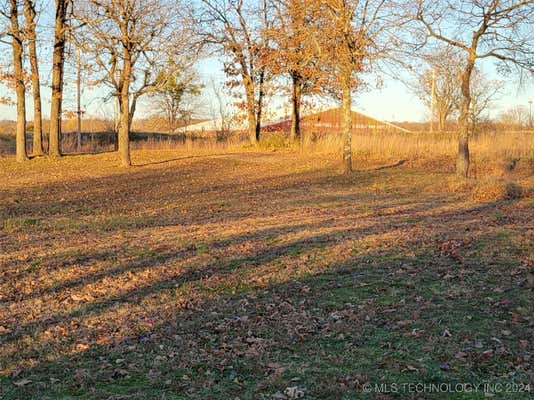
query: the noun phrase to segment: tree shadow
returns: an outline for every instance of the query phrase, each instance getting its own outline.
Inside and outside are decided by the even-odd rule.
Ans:
[[[92,149],[94,150],[84,151],[71,151],[62,153],[62,156],[65,157],[81,156],[86,155],[95,155],[104,154],[115,153],[118,151],[111,149],[113,150],[103,149]]]
[[[405,225],[404,220],[410,219],[409,225],[413,224],[419,213],[428,211],[439,206],[440,202],[422,202],[406,201],[398,202],[386,201],[386,204],[378,205],[370,215],[362,216],[357,213],[349,216],[348,224],[353,219],[364,226],[351,228],[339,224],[338,219],[329,217],[337,213],[338,208],[334,208],[320,219],[312,223],[299,223],[298,220],[281,224],[277,223],[267,228],[257,227],[250,231],[220,238],[214,237],[196,243],[192,242],[183,247],[159,248],[158,254],[151,258],[142,256],[132,261],[121,263],[94,271],[83,272],[83,278],[63,279],[60,285],[44,287],[38,285],[30,292],[26,291],[3,296],[3,302],[17,301],[21,299],[27,300],[66,289],[73,289],[99,280],[106,276],[113,276],[148,268],[161,262],[179,262],[194,255],[200,245],[215,249],[222,249],[229,246],[236,246],[246,242],[255,242],[268,241],[284,234],[315,231],[321,229],[343,229],[347,235],[356,238],[360,235],[378,235],[390,229],[388,225],[400,226]],[[62,269],[70,269],[74,266],[81,270],[87,265],[99,263],[109,264],[116,263],[113,254],[131,251],[128,241],[113,249],[93,247],[90,253],[70,254],[72,250],[60,251],[44,265],[40,266],[40,272],[52,273]],[[293,198],[288,203],[295,203],[297,208],[343,201],[349,204],[354,199],[352,194],[344,196],[338,195],[334,197],[323,195],[310,197],[302,200]],[[146,223],[141,226],[128,227],[129,231],[156,227],[171,226],[176,222],[164,224],[156,217],[157,225]],[[32,279],[32,273],[23,270],[9,275],[10,279],[21,281]],[[145,245],[153,248],[166,243],[169,239],[163,238],[157,241],[151,241]],[[434,214],[437,220],[454,214],[441,211]],[[233,217],[240,226],[237,212],[231,211]],[[229,222],[228,217],[222,216],[225,223]],[[285,204],[280,207],[289,208]]]
[[[15,379],[32,379],[31,385],[17,387],[7,382],[0,391],[7,398],[30,398],[38,393],[54,396],[87,393],[94,399],[125,395],[141,398],[159,398],[164,395],[192,398],[257,398],[270,395],[296,382],[317,398],[340,398],[348,393],[355,396],[361,393],[363,383],[377,381],[386,374],[392,382],[452,383],[469,379],[469,382],[495,381],[502,372],[499,366],[480,358],[486,349],[471,348],[466,354],[469,363],[455,358],[455,354],[465,350],[467,336],[488,344],[496,334],[493,327],[495,321],[510,320],[510,310],[526,301],[520,291],[507,292],[506,302],[480,294],[487,285],[509,274],[498,263],[479,270],[464,265],[465,275],[462,279],[443,278],[454,272],[454,263],[445,255],[418,254],[409,256],[405,249],[395,247],[383,252],[354,256],[325,265],[326,269],[292,276],[261,286],[251,285],[236,293],[223,290],[213,293],[208,290],[184,303],[177,299],[170,299],[139,316],[138,325],[148,316],[155,322],[142,329],[123,333],[104,344],[90,343],[88,349],[58,353],[53,349]],[[64,323],[83,315],[94,314],[113,303],[136,304],[156,294],[163,295],[176,286],[192,282],[200,283],[207,270],[191,271],[144,286],[103,303],[93,303],[60,317]],[[228,274],[233,269],[250,268],[249,263],[264,264],[291,251],[292,246],[281,246],[271,254],[261,253],[249,260],[242,259],[230,260],[221,268]],[[499,358],[503,363],[514,359],[517,349],[511,347]],[[512,324],[514,338],[524,338],[527,332]],[[435,368],[434,375],[417,371],[418,368]],[[439,370],[444,362],[451,363],[451,370]],[[467,264],[479,265],[479,260],[472,259]],[[313,245],[324,242],[324,238],[317,238]],[[451,332],[449,336],[442,337],[444,331]],[[31,333],[38,327],[27,327]],[[355,380],[350,386],[345,379]],[[432,345],[432,353],[425,349]]]
[[[321,249],[344,242],[349,242],[372,236],[399,231],[407,226],[402,223],[407,215],[390,219],[386,223],[376,222],[368,226],[338,229],[322,234],[309,234],[300,239],[293,240],[279,245],[264,246],[252,254],[241,257],[232,257],[222,260],[218,259],[205,265],[195,266],[196,262],[191,257],[197,253],[197,246],[193,245],[167,252],[155,254],[150,258],[142,258],[136,261],[124,263],[89,274],[85,274],[81,279],[64,279],[61,284],[42,288],[16,297],[4,296],[1,303],[7,304],[21,300],[25,301],[77,288],[98,282],[104,279],[112,279],[125,274],[129,274],[163,265],[169,265],[168,272],[170,276],[167,279],[136,287],[130,291],[85,304],[73,311],[45,317],[35,320],[28,324],[17,324],[14,331],[0,336],[2,342],[6,343],[28,335],[32,336],[44,331],[50,326],[64,323],[74,318],[90,316],[105,313],[108,308],[123,303],[137,302],[155,292],[194,281],[206,276],[222,279],[229,274],[241,269],[269,263],[285,256]],[[328,224],[319,223],[309,224],[287,225],[235,235],[221,239],[215,239],[201,244],[215,249],[252,241],[267,241],[278,235],[291,232],[312,231],[317,228],[328,228]],[[453,217],[464,216],[466,212],[479,212],[486,208],[476,206],[473,210],[463,210],[456,212],[439,212],[426,217],[423,224],[432,224],[434,220],[449,220]],[[99,255],[90,253],[82,256],[86,262],[104,261],[109,257],[110,253],[105,252]],[[72,263],[84,267],[77,259]],[[494,205],[488,204],[484,207],[491,209]],[[25,279],[25,276],[17,276],[19,280]],[[409,240],[418,241],[419,237]],[[410,246],[409,242],[403,246]]]
[[[142,163],[135,163],[131,165],[134,167],[141,167],[153,165],[158,165],[165,164],[177,161],[192,159],[203,158],[217,158],[229,156],[237,156],[245,154],[251,154],[249,153],[242,153],[234,152],[236,153],[228,152],[223,153],[213,154],[198,155],[184,156],[157,161]]]
[[[14,374],[9,378],[0,376],[0,397],[11,399],[48,397],[133,398],[268,398],[287,387],[303,385],[312,397],[330,399],[361,395],[361,384],[387,376],[405,380],[465,382],[474,377],[490,381],[503,374],[502,368],[520,356],[516,344],[528,337],[524,326],[511,321],[513,307],[525,306],[527,299],[516,285],[523,276],[520,251],[496,241],[491,225],[495,213],[504,203],[460,204],[442,194],[420,198],[417,182],[410,195],[397,191],[373,193],[367,188],[354,193],[349,189],[374,184],[379,173],[359,171],[350,178],[340,177],[327,168],[275,176],[252,176],[239,183],[220,174],[204,182],[188,184],[214,167],[195,162],[182,168],[188,176],[185,186],[178,185],[179,177],[146,168],[115,176],[75,181],[67,194],[63,183],[31,189],[47,193],[39,200],[32,191],[20,190],[29,200],[2,210],[2,214],[30,218],[79,217],[87,195],[94,197],[89,215],[114,216],[121,210],[138,213],[143,204],[153,215],[131,225],[112,226],[104,233],[93,226],[70,231],[64,245],[41,272],[17,260],[19,251],[9,250],[2,262],[4,284],[25,290],[2,292],[0,321],[1,371]],[[496,325],[508,332],[507,352],[498,353],[496,344],[493,355],[499,355],[499,365],[488,364],[470,338],[492,343]],[[64,260],[68,245],[91,233],[102,242]],[[55,237],[56,231],[16,232],[8,242],[13,244],[24,235],[42,244]],[[490,243],[504,252],[501,258],[482,257],[478,247]],[[160,206],[188,198],[193,199],[178,211]],[[513,289],[483,294],[504,282]],[[51,211],[38,208],[43,201],[50,201]],[[165,225],[178,228],[155,236]],[[63,271],[72,268],[80,270],[74,278]],[[524,226],[514,220],[514,232],[521,232]],[[469,364],[454,357],[463,351]],[[142,195],[130,205],[117,204]],[[147,230],[146,234],[135,240],[136,233]],[[150,251],[135,256],[137,249]],[[19,384],[24,377],[33,382]],[[136,240],[135,250],[128,242]]]
[[[402,159],[395,163],[389,165],[377,167],[373,169],[375,170],[381,170],[393,168],[404,165],[408,160],[404,159]]]

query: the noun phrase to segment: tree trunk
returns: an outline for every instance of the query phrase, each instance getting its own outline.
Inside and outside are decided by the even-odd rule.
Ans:
[[[462,74],[461,90],[463,98],[462,99],[458,121],[458,151],[456,167],[456,173],[459,178],[467,178],[468,176],[470,163],[469,144],[469,118],[471,98],[470,89],[470,84],[471,74],[474,67],[475,58],[471,54],[465,69]]]
[[[469,132],[471,136],[474,136],[476,127],[477,119],[475,114],[476,110],[476,98],[472,98],[469,115]]]
[[[259,90],[257,107],[256,122],[256,126],[255,131],[256,141],[259,142],[260,138],[261,130],[261,126],[263,107],[263,102],[265,93],[264,92],[264,85],[265,73],[263,70],[260,75],[259,84]]]
[[[438,128],[439,132],[443,132],[445,129],[445,122],[446,118],[442,112],[440,112],[438,116]]]
[[[81,127],[82,121],[81,98],[81,61],[80,50],[81,49],[77,48],[77,68],[76,87],[77,109],[77,152],[80,153],[82,145],[82,138]]]
[[[52,87],[50,120],[49,143],[49,155],[53,157],[61,157],[60,147],[61,133],[62,111],[63,80],[64,66],[64,54],[66,38],[66,11],[70,0],[55,0],[56,13],[55,20],[54,46],[53,53]]]
[[[17,110],[16,139],[16,161],[22,162],[28,159],[26,151],[26,124],[25,89],[23,73],[23,67],[22,60],[23,48],[18,16],[17,0],[10,0],[10,14],[13,57],[13,63],[15,83]]]
[[[256,120],[254,88],[251,78],[245,78],[245,87],[247,104],[248,126],[248,132],[250,141],[252,145],[257,145],[256,128]]]
[[[469,149],[468,129],[467,122],[461,116],[459,119],[458,144],[458,151],[456,167],[456,172],[459,178],[467,178],[468,176],[470,160]]]
[[[36,19],[35,5],[32,0],[24,0],[25,14],[28,36],[29,58],[30,63],[33,94],[34,119],[33,128],[33,156],[39,156],[43,155],[42,133],[42,116],[40,88],[40,82],[36,44]]]
[[[121,103],[120,120],[118,134],[118,150],[120,158],[121,165],[125,167],[131,166],[130,151],[129,134],[130,128],[129,130],[130,121],[128,107],[129,102],[128,95],[121,94]]]
[[[302,89],[301,80],[298,74],[292,74],[292,116],[291,121],[290,140],[293,144],[293,142],[301,137],[300,126],[300,115],[301,99]]]
[[[129,135],[130,129],[130,120],[128,106],[129,108],[129,97],[128,93],[123,93],[128,90],[123,90],[121,94],[121,98],[118,135],[118,147],[117,147],[120,159],[121,165],[125,167],[131,166],[130,151]]]
[[[344,139],[343,152],[343,164],[344,174],[350,174],[352,171],[352,129],[351,106],[351,93],[349,81],[346,78],[343,87],[342,99],[343,125],[343,135]]]
[[[167,120],[167,124],[169,131],[169,133],[173,133],[176,131],[177,127],[177,119],[176,117],[178,113],[178,106],[173,96],[170,96],[167,103],[166,110]]]
[[[129,123],[129,132],[131,132],[134,115],[135,114],[138,97],[138,96],[133,95],[132,98],[130,106]]]
[[[130,88],[131,72],[131,61],[126,49],[122,52],[124,57],[123,64],[123,69],[121,79],[122,82],[120,96],[120,120],[118,134],[118,152],[120,157],[121,165],[125,167],[131,166],[130,149],[130,143],[129,139],[131,119],[129,92]]]

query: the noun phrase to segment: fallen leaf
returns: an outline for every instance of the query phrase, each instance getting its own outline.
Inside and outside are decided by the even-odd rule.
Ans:
[[[7,334],[11,332],[10,329],[3,327],[5,326],[0,326],[0,334]]]
[[[85,299],[85,297],[84,296],[80,296],[75,294],[71,294],[71,296],[70,296],[72,300],[80,302],[78,301],[84,301]]]
[[[288,387],[284,390],[284,394],[286,395],[288,399],[294,399],[303,398],[304,396],[304,391],[296,386],[292,387]]]
[[[20,387],[25,386],[33,382],[32,381],[32,380],[25,378],[14,382],[14,385]]]

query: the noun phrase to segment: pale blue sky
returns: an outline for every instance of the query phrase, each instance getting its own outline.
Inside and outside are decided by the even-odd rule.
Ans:
[[[400,121],[420,121],[428,119],[428,112],[419,99],[414,96],[400,80],[384,76],[382,89],[375,89],[362,93],[354,93],[354,107],[378,119]],[[40,39],[39,48],[41,59],[41,73],[43,102],[43,114],[48,117],[50,105],[51,48],[52,26],[53,21],[52,14],[51,0],[44,0],[40,3],[42,7],[41,19],[38,26]],[[492,61],[489,59],[479,65],[490,78],[505,81],[505,89],[499,99],[495,102],[490,114],[493,118],[505,110],[519,105],[528,107],[528,100],[534,100],[534,85],[532,81],[519,90],[516,76],[501,77],[496,74]],[[102,99],[110,93],[108,88],[97,88],[84,90],[82,103],[88,114],[98,117],[113,118],[113,105],[111,101],[103,103]],[[200,61],[197,67],[200,76],[206,84],[211,80],[221,83],[225,80],[221,63],[216,59],[212,58]],[[67,65],[65,80],[65,110],[73,109],[75,88],[74,83],[74,73],[72,65]],[[210,104],[215,100],[208,84],[198,111],[209,117]],[[0,45],[0,64],[6,67],[10,67],[12,61],[10,48],[5,45]],[[0,105],[0,119],[15,119],[15,112],[14,107]],[[136,117],[144,117],[151,112],[150,101],[141,101]],[[275,108],[282,109],[288,108],[288,99],[278,97],[270,102]],[[27,92],[28,116],[31,120],[31,93]],[[0,84],[0,96],[6,95],[6,88]],[[397,77],[403,74],[400,70],[389,73]],[[369,81],[375,81],[376,77],[370,76]]]
[[[354,93],[354,107],[378,119],[394,121],[422,121],[428,119],[428,112],[419,99],[410,92],[400,80],[384,76],[382,89],[372,89],[363,93]],[[488,60],[481,67],[493,79],[498,79],[505,82],[505,89],[490,111],[490,116],[494,117],[507,109],[520,105],[528,107],[528,100],[534,100],[534,84],[531,82],[519,89],[516,77],[503,77],[496,74],[492,62]],[[88,114],[93,116],[113,118],[113,102],[103,103],[102,99],[109,93],[109,89],[105,88],[84,89],[82,103]],[[49,116],[50,80],[51,73],[50,60],[50,47],[41,43],[40,50],[42,62],[41,69],[43,104],[43,112],[45,116]],[[200,77],[206,84],[213,80],[219,83],[224,82],[225,78],[220,61],[214,58],[199,61],[197,67]],[[75,90],[73,65],[67,65],[65,80],[65,92],[66,100],[64,109],[68,110],[73,108]],[[208,85],[207,85],[199,112],[206,117],[210,117],[210,103],[215,99]],[[0,119],[15,119],[15,112],[14,107],[0,105]],[[4,66],[10,66],[11,62],[10,49],[4,45],[0,49],[0,60]],[[288,104],[289,99],[278,97],[271,101],[271,108],[284,109],[289,109]],[[141,101],[136,117],[146,117],[151,111],[148,101]],[[31,93],[27,92],[28,116],[31,120]],[[41,37],[49,37],[51,27],[43,26]],[[5,85],[0,85],[0,96],[5,95],[6,91]],[[369,82],[375,81],[377,77],[369,76]],[[399,76],[403,73],[399,71],[390,74]]]
[[[427,118],[428,112],[419,99],[410,92],[401,81],[386,76],[382,89],[372,89],[363,93],[356,93],[354,97],[354,107],[378,119],[397,121],[421,121]],[[519,105],[528,106],[528,101],[534,98],[534,87],[531,83],[519,89],[516,80],[508,80],[503,94],[495,103],[490,115],[495,116],[508,108]],[[108,93],[108,89],[101,88],[84,91],[82,102],[90,115],[112,118],[113,109],[111,102],[104,104],[101,99]],[[225,78],[221,65],[216,59],[201,61],[197,67],[201,78],[207,84],[212,78],[215,82],[223,82]],[[67,68],[65,92],[66,96],[66,109],[72,106],[74,99],[74,77],[71,66]],[[15,108],[2,105],[0,109],[0,119],[15,119]],[[201,113],[209,114],[209,103],[213,97],[210,93],[209,84],[203,97],[203,105]],[[43,85],[44,109],[44,114],[48,116],[50,90],[48,86]],[[150,111],[146,101],[141,104],[137,117],[146,116]],[[283,108],[288,99],[278,97],[272,101],[279,110]],[[49,81],[50,69],[46,64],[42,69],[42,78],[45,83]],[[28,93],[28,115],[31,119],[31,93]],[[0,90],[0,95],[5,94],[6,90],[3,86]],[[492,78],[504,80],[503,78],[495,75]]]
[[[379,119],[391,121],[422,121],[428,118],[429,112],[419,99],[414,95],[410,91],[401,80],[384,75],[382,89],[371,89],[365,92],[354,94],[353,107]],[[481,66],[491,79],[501,80],[506,84],[502,93],[495,102],[489,114],[493,117],[514,106],[521,105],[528,107],[528,100],[534,100],[534,85],[532,81],[520,88],[517,79],[507,79],[497,74],[491,62],[486,61]],[[210,59],[199,63],[198,70],[203,80],[207,82],[212,78],[218,81],[224,81],[225,77],[222,71],[221,63],[215,59]],[[276,98],[275,102],[289,102],[289,99]],[[371,82],[376,80],[376,76],[371,76],[367,79]],[[398,72],[398,76],[403,74],[402,70]]]

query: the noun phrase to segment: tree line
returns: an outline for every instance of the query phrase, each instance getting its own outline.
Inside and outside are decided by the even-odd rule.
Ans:
[[[198,0],[193,3],[167,0],[55,0],[53,38],[39,37],[40,31],[36,29],[41,2],[37,0],[2,0],[3,27],[0,40],[11,46],[12,60],[10,75],[16,95],[17,122],[16,139],[18,161],[26,161],[26,87],[32,87],[34,111],[33,154],[43,156],[40,64],[36,43],[50,42],[52,57],[50,120],[48,154],[52,157],[61,157],[60,149],[65,52],[67,41],[86,54],[96,84],[107,85],[119,108],[118,151],[122,166],[130,165],[130,129],[141,96],[160,94],[159,101],[171,113],[178,107],[181,96],[199,89],[187,81],[192,63],[201,56],[216,56],[222,58],[228,86],[239,95],[239,105],[246,114],[248,138],[252,144],[258,143],[266,98],[274,90],[286,93],[290,99],[292,112],[291,141],[301,138],[299,122],[303,98],[319,95],[333,97],[341,103],[343,118],[343,163],[346,174],[352,171],[351,108],[353,97],[370,85],[366,77],[417,69],[423,59],[432,64],[440,65],[440,89],[448,91],[443,102],[435,104],[440,125],[454,109],[458,119],[458,153],[456,168],[458,176],[467,177],[469,169],[469,138],[481,108],[489,101],[486,94],[499,89],[480,79],[479,63],[485,59],[493,59],[502,73],[528,79],[534,74],[534,32],[531,27],[534,22],[534,0]],[[419,90],[428,92],[428,76],[421,72]]]

